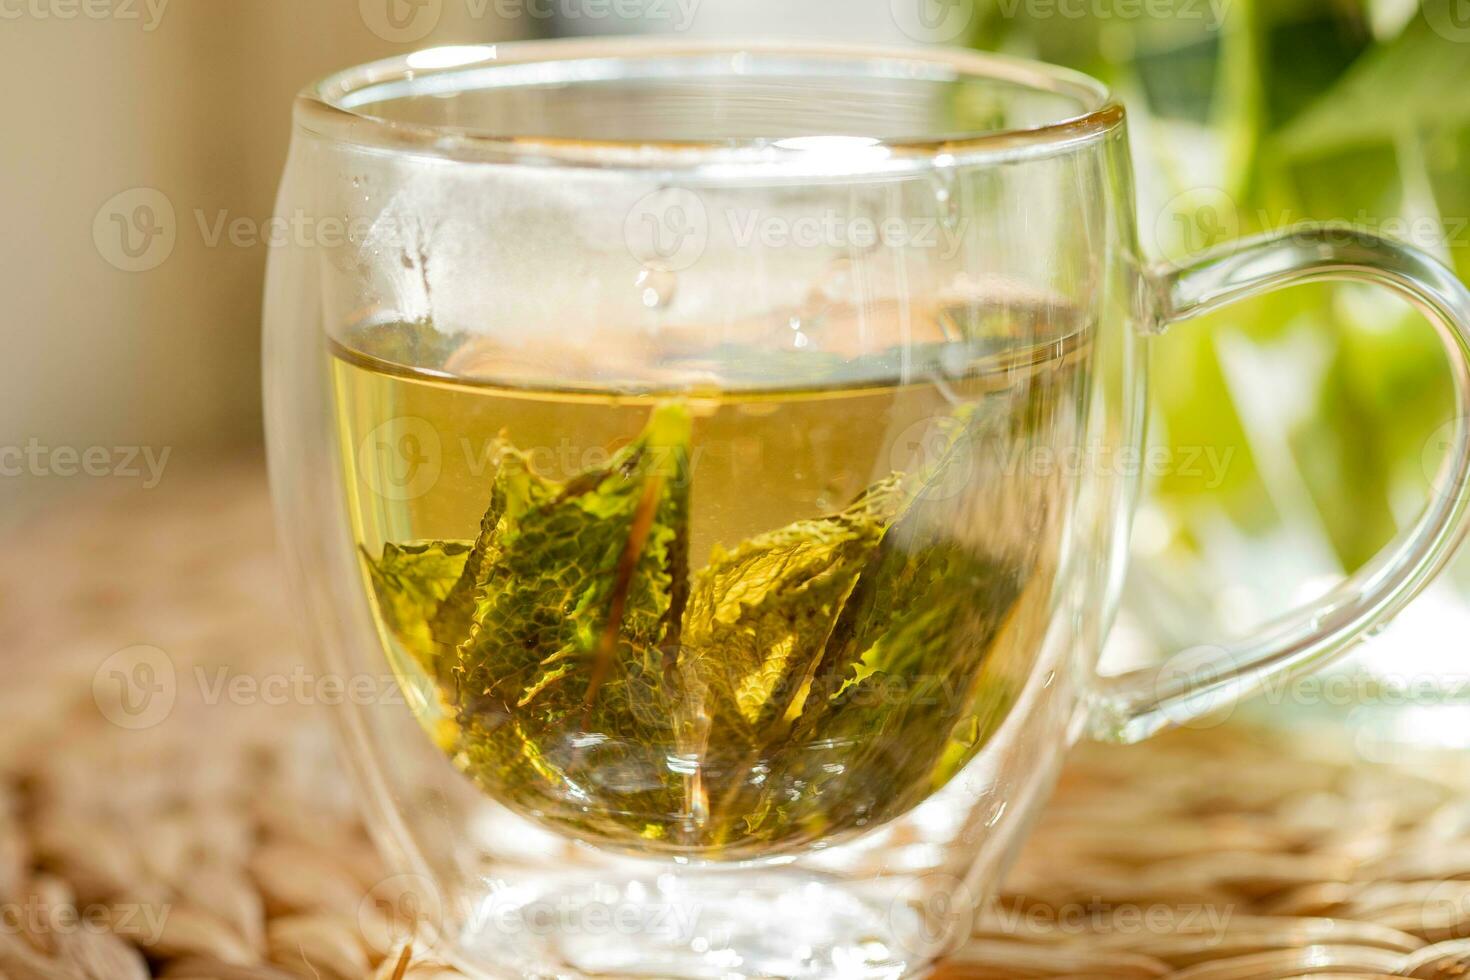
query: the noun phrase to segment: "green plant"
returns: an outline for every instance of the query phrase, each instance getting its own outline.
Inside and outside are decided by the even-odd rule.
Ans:
[[[1413,241],[1470,277],[1470,30],[1457,29],[1455,0],[1428,0],[1416,6],[1349,0],[1229,0],[1217,7],[1177,0],[1163,13],[1157,4],[1091,3],[1088,17],[1024,17],[1025,4],[977,0],[975,44],[1067,64],[1105,79],[1128,105],[1140,169],[1140,215],[1145,247],[1157,258],[1173,258],[1246,234],[1285,231],[1302,221],[1347,221]],[[1308,575],[1352,571],[1374,554],[1423,500],[1425,439],[1449,415],[1448,374],[1429,328],[1405,305],[1358,287],[1315,286],[1240,304],[1155,343],[1155,438],[1180,446],[1213,446],[1232,453],[1226,479],[1215,487],[1187,474],[1162,473],[1151,491],[1170,521],[1171,552],[1184,566],[1200,561],[1223,534],[1238,555],[1268,544],[1292,559],[1263,591]],[[1216,566],[1204,588],[1244,579],[1246,568]],[[1124,17],[1140,8],[1156,12],[1152,17]]]

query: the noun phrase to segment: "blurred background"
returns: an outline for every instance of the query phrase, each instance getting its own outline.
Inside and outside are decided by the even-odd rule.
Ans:
[[[274,188],[284,162],[293,92],[330,70],[422,46],[577,34],[659,32],[695,37],[776,35],[907,44],[960,44],[1067,64],[1107,80],[1130,106],[1139,167],[1140,224],[1146,247],[1160,260],[1309,219],[1346,220],[1419,245],[1470,276],[1470,3],[1458,0],[650,0],[0,0],[1,71],[7,135],[0,189],[10,221],[0,273],[11,310],[8,354],[0,363],[0,520],[13,523],[100,478],[155,485],[174,471],[259,447],[258,325]],[[1448,413],[1447,374],[1429,328],[1406,306],[1374,289],[1308,287],[1245,304],[1163,339],[1155,350],[1157,460],[1137,532],[1138,563],[1120,642],[1130,658],[1236,633],[1319,592],[1367,559],[1415,514],[1429,490]],[[1392,630],[1359,653],[1354,667],[1391,686],[1431,675],[1444,682],[1440,700],[1456,701],[1453,639],[1470,629],[1470,562],[1464,561]],[[1470,740],[1470,724],[1421,723],[1396,710],[1388,725],[1426,737]]]

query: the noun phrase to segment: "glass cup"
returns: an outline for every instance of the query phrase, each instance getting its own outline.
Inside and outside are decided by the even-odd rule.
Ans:
[[[912,975],[963,941],[1046,795],[1066,747],[1080,736],[1133,741],[1325,662],[1401,608],[1443,565],[1463,533],[1468,434],[1456,427],[1437,492],[1418,525],[1336,592],[1236,647],[1185,649],[1159,668],[1100,678],[1095,665],[1117,603],[1142,455],[1147,339],[1176,322],[1260,291],[1331,277],[1384,284],[1413,299],[1437,325],[1453,367],[1460,419],[1470,417],[1469,296],[1449,272],[1417,251],[1369,235],[1313,232],[1233,244],[1184,266],[1153,266],[1139,253],[1123,110],[1097,82],[1050,66],[958,51],[597,41],[431,49],[335,75],[300,96],[269,275],[265,332],[270,460],[280,524],[324,672],[345,679],[340,728],[377,837],[399,872],[364,907],[365,924],[410,921],[422,941],[470,972],[570,976],[787,977]]]

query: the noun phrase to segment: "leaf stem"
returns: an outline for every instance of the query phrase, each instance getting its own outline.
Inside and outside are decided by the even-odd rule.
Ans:
[[[584,698],[583,729],[589,728],[591,712],[595,699],[611,668],[622,623],[628,591],[653,525],[659,502],[663,481],[662,477],[652,475],[646,484],[630,527],[627,541],[620,556],[610,600],[609,614],[600,636],[592,671]]]

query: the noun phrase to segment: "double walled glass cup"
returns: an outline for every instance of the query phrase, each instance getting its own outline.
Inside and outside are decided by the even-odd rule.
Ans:
[[[1047,792],[1065,747],[1081,736],[1131,741],[1248,693],[1269,679],[1317,666],[1397,610],[1441,567],[1462,532],[1468,447],[1460,425],[1421,523],[1330,596],[1237,647],[1187,649],[1159,668],[1102,679],[1094,669],[1114,611],[1142,459],[1146,341],[1172,323],[1256,291],[1334,276],[1385,284],[1419,303],[1446,341],[1462,419],[1470,416],[1465,334],[1470,298],[1449,272],[1413,250],[1367,235],[1299,228],[1282,238],[1233,244],[1186,267],[1151,266],[1138,250],[1123,111],[1097,83],[1058,68],[962,52],[756,45],[579,42],[435,49],[341,73],[302,94],[278,215],[293,234],[271,257],[265,332],[271,470],[282,530],[324,671],[349,679],[391,677],[389,696],[344,699],[341,732],[380,843],[399,870],[367,913],[413,910],[420,938],[466,969],[487,974],[790,977],[911,975],[962,942]]]

